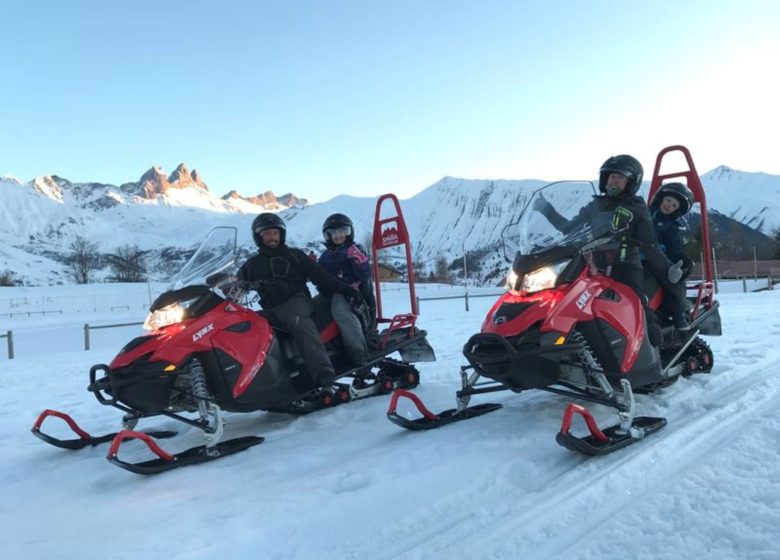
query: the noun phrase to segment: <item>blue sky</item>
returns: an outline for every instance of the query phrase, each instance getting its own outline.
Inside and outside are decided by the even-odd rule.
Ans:
[[[641,160],[650,174],[657,151],[670,144],[687,144],[701,173],[721,164],[744,170],[780,174],[776,137],[780,126],[778,73],[780,3],[771,1],[471,1],[454,0],[221,2],[137,1],[132,2],[0,0],[0,172],[27,180],[46,174],[118,184],[135,180],[154,163],[171,172],[180,161],[199,170],[212,191],[222,194],[234,188],[245,195],[291,192],[319,202],[340,194],[372,196],[389,191],[407,198],[446,175],[469,178],[542,179],[591,178],[608,155],[630,152]]]

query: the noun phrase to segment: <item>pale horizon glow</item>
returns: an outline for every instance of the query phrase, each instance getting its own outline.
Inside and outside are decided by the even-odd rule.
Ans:
[[[650,4],[563,0],[544,4],[495,0],[477,3],[442,1],[231,2],[219,7],[209,2],[138,2],[120,6],[91,0],[68,5],[55,2],[5,2],[4,34],[0,60],[5,82],[0,92],[0,172],[26,181],[53,173],[75,182],[93,181],[116,184],[135,181],[155,163],[170,174],[180,162],[198,171],[215,195],[235,190],[244,196],[291,192],[317,203],[341,194],[369,196],[391,191],[406,199],[446,176],[474,179],[591,179],[606,156],[626,152],[640,158],[649,177],[658,151],[671,144],[687,145],[701,174],[723,164],[742,171],[780,174],[780,161],[771,134],[780,127],[780,86],[775,78],[780,45],[774,24],[780,20],[780,4],[768,1],[677,3],[665,0]]]

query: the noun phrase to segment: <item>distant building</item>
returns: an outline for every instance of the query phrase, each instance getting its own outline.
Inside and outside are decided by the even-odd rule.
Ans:
[[[402,273],[391,266],[380,262],[378,265],[378,269],[379,279],[382,281],[389,281],[394,282],[401,281]]]

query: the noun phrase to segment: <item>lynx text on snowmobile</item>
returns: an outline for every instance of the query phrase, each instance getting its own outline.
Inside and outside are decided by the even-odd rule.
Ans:
[[[77,449],[111,441],[108,458],[113,464],[140,474],[152,474],[183,466],[212,460],[247,449],[264,441],[259,435],[223,440],[224,412],[279,411],[294,414],[303,414],[361,398],[388,393],[399,387],[412,388],[419,384],[419,374],[412,362],[436,360],[424,331],[416,328],[417,315],[409,238],[399,204],[394,195],[383,195],[377,202],[372,252],[374,267],[376,300],[370,282],[360,288],[367,302],[354,310],[363,323],[369,347],[369,361],[358,369],[348,365],[338,327],[330,315],[330,306],[315,304],[315,322],[337,372],[337,380],[331,387],[319,387],[304,365],[289,335],[273,327],[261,313],[252,309],[243,295],[247,288],[263,291],[265,284],[248,285],[229,274],[236,266],[236,228],[215,227],[174,280],[170,290],[160,295],[152,305],[145,325],[152,333],[132,339],[108,365],[98,364],[90,368],[88,389],[100,403],[124,411],[121,432],[92,437],[67,414],[52,409],[42,412],[31,430],[37,437],[60,448]],[[386,318],[382,316],[380,282],[377,272],[377,251],[397,246],[406,246],[411,311]],[[141,418],[164,416],[203,430],[205,444],[177,453],[168,453],[159,446],[155,438],[174,436],[175,432],[140,432],[133,429]],[[119,448],[127,439],[143,440],[156,457],[140,463],[119,459]],[[63,419],[78,437],[66,441],[40,431],[44,420],[51,416]],[[380,220],[380,211],[385,200],[394,203],[395,214]],[[388,357],[397,351],[401,360]]]
[[[516,392],[538,389],[616,408],[620,423],[601,431],[587,408],[573,403],[567,407],[557,441],[560,445],[592,456],[608,453],[643,438],[666,425],[666,419],[635,416],[635,392],[648,393],[677,381],[680,376],[709,372],[713,365],[712,352],[699,335],[721,335],[718,303],[715,298],[705,194],[687,148],[672,145],[658,154],[649,200],[665,180],[683,177],[700,207],[703,251],[702,280],[687,285],[690,330],[676,330],[670,319],[659,312],[664,293],[652,274],[645,273],[645,290],[662,327],[663,340],[657,348],[649,342],[645,312],[638,295],[629,287],[614,280],[609,273],[620,245],[614,241],[613,212],[597,212],[598,204],[590,204],[597,191],[590,181],[568,181],[549,184],[530,195],[518,219],[502,232],[505,254],[513,257],[506,284],[507,291],[490,309],[479,332],[466,341],[463,352],[469,364],[461,368],[461,388],[456,395],[457,407],[438,414],[431,413],[414,393],[400,389],[393,393],[388,412],[389,420],[409,430],[426,430],[500,409],[500,404],[468,405],[473,395],[508,390]],[[564,234],[554,227],[541,211],[548,204],[568,223],[585,207],[594,210],[586,223]],[[664,175],[659,174],[662,157],[673,151],[681,151],[689,165],[686,171]],[[416,419],[405,418],[396,411],[399,398],[410,398],[423,416]],[[576,438],[570,431],[574,414],[583,415],[591,435]]]

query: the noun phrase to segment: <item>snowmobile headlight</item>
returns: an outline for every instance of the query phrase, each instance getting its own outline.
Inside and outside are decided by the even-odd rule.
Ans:
[[[519,287],[518,282],[520,279],[512,267],[510,267],[507,277],[505,285],[506,289],[511,292],[515,293],[519,291]]]
[[[142,328],[152,331],[156,331],[164,327],[181,322],[183,320],[185,309],[181,304],[177,302],[169,305],[150,313],[147,317]]]
[[[571,259],[568,259],[548,265],[536,269],[522,276],[518,276],[516,272],[511,268],[508,274],[506,285],[507,290],[516,295],[523,294],[528,294],[552,288],[554,287],[559,275],[569,263]]]
[[[520,288],[521,292],[532,293],[543,290],[550,289],[554,287],[559,275],[566,267],[571,260],[566,260],[557,262],[537,269],[529,273],[524,276]]]

